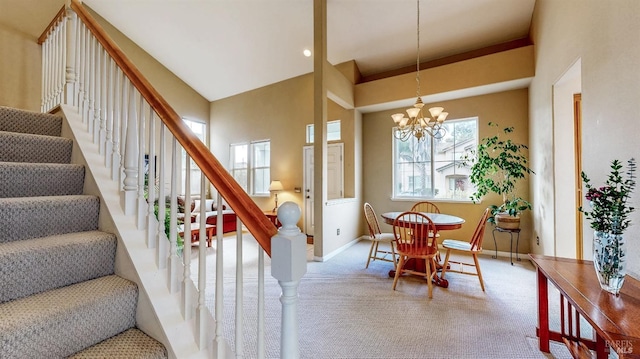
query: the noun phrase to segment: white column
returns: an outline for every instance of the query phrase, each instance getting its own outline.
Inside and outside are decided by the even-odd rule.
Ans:
[[[281,337],[281,349],[280,358],[300,358],[298,335],[298,288],[299,282],[306,272],[306,237],[296,225],[300,217],[301,212],[299,206],[292,202],[285,202],[278,209],[278,220],[283,224],[276,235],[271,240],[272,276],[277,279],[279,284],[283,288],[280,300],[282,304]]]

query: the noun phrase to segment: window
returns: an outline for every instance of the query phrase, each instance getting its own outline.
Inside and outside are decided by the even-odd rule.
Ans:
[[[475,148],[478,136],[478,118],[469,118],[458,120],[448,120],[444,125],[447,131],[442,139],[433,139],[428,136],[421,142],[416,141],[412,136],[406,143],[393,137],[393,198],[423,199],[468,200],[473,189],[469,180],[470,168],[460,168],[461,157],[469,150]]]
[[[190,194],[199,194],[200,190],[201,170],[191,158],[190,169]],[[183,118],[184,123],[189,127],[200,140],[204,143],[206,139],[206,124],[202,122],[185,119]],[[186,183],[186,152],[183,148],[182,153],[182,183]]]
[[[269,189],[270,181],[270,140],[252,142],[248,144],[230,144],[230,172],[243,189],[252,195],[270,195]]]
[[[341,125],[340,120],[331,121],[327,122],[327,141],[337,141],[341,139]],[[307,126],[307,136],[306,143],[314,143],[314,126],[315,125],[311,124]]]

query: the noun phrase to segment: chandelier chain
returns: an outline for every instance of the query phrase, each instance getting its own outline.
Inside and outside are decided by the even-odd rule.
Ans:
[[[420,69],[420,9],[419,0],[417,0],[417,61],[416,65],[417,69],[416,74],[417,89],[416,93],[416,97],[420,97],[420,73],[419,75]]]

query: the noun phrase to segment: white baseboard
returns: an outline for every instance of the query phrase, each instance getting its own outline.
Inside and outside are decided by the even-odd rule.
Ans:
[[[344,251],[359,242],[359,241],[367,238],[367,236],[361,236],[349,242],[328,254],[324,256],[320,257],[316,256],[313,257],[313,260],[318,262],[322,262],[326,261],[330,259],[336,255]]]

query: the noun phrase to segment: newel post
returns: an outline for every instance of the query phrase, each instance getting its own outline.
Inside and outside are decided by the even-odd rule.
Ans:
[[[271,240],[271,268],[272,276],[277,279],[282,289],[280,300],[282,304],[281,337],[281,351],[280,358],[300,358],[298,335],[298,287],[300,280],[306,272],[307,267],[306,258],[306,235],[302,234],[297,225],[301,212],[299,206],[292,202],[285,202],[278,209],[278,220],[283,224],[278,233]]]

